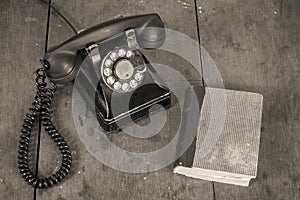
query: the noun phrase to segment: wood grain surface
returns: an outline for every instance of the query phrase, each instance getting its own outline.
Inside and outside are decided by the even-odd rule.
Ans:
[[[214,59],[222,75],[226,88],[257,92],[264,96],[264,102],[262,128],[258,172],[258,177],[246,188],[214,183],[215,199],[300,199],[300,170],[299,155],[300,151],[299,126],[299,108],[300,102],[299,98],[300,92],[299,84],[300,64],[299,60],[300,46],[300,19],[300,2],[296,0],[283,0],[265,1],[255,0],[251,1],[243,0],[230,0],[226,1],[210,0],[198,0],[197,4],[199,15],[199,23],[201,39],[201,43]]]
[[[34,96],[35,91],[34,74],[35,69],[40,66],[39,60],[44,53],[47,15],[47,8],[39,4],[32,0],[26,1],[1,1],[0,4],[0,42],[1,53],[0,56],[1,63],[0,72],[0,89],[1,93],[0,110],[1,108],[0,121],[1,125],[0,156],[1,157],[0,164],[0,193],[1,199],[33,199],[34,195],[34,191],[32,187],[28,185],[19,174],[17,163],[17,155],[19,138],[21,131],[21,126],[26,113]],[[29,154],[32,159],[33,172],[35,165],[34,161],[35,153],[34,139],[36,139],[37,134],[32,134],[33,144]]]

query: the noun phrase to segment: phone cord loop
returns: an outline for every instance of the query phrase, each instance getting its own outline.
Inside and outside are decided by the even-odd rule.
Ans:
[[[18,165],[20,173],[27,182],[35,188],[41,189],[50,187],[57,184],[63,180],[69,173],[71,168],[72,159],[71,152],[67,143],[55,127],[51,119],[50,108],[54,94],[56,90],[56,85],[48,79],[49,83],[45,82],[47,78],[45,72],[49,67],[47,63],[41,60],[43,67],[36,70],[35,74],[36,76],[35,82],[36,82],[37,91],[35,96],[35,100],[32,104],[32,106],[27,113],[22,126],[21,134],[19,143],[18,158]],[[39,178],[30,170],[29,165],[29,147],[31,134],[34,122],[36,119],[40,119],[42,124],[45,128],[45,130],[52,139],[53,139],[61,153],[62,159],[61,165],[58,171],[49,176],[45,178]]]

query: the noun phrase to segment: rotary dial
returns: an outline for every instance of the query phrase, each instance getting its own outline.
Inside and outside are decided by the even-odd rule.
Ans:
[[[146,70],[146,68],[143,57],[140,52],[127,49],[123,48],[117,48],[106,55],[103,60],[101,66],[101,74],[106,85],[113,90],[121,93],[130,92],[136,89],[142,82],[144,78],[144,74]]]

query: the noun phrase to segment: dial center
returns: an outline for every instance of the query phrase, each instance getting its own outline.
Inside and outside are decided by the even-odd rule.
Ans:
[[[125,80],[130,79],[134,72],[134,67],[132,63],[128,60],[127,59],[123,59],[119,61],[115,64],[115,74],[116,74],[118,78]]]

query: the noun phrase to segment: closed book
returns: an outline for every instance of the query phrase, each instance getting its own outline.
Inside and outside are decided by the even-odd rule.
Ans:
[[[206,88],[200,115],[197,131],[195,146],[190,154],[193,156],[192,163],[178,162],[173,172],[179,174],[189,177],[244,186],[248,186],[251,179],[256,178],[258,162],[259,148],[260,141],[263,98],[261,94],[247,92],[213,88]]]

